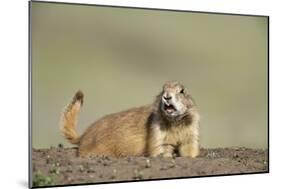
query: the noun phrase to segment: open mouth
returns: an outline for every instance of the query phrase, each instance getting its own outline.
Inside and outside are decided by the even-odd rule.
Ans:
[[[164,103],[164,110],[168,113],[172,113],[176,111],[176,109],[172,104],[168,104]]]

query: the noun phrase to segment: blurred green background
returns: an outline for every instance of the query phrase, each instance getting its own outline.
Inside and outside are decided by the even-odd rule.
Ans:
[[[160,91],[164,82],[170,80],[179,80],[188,88],[198,104],[202,118],[201,127],[201,146],[206,147],[244,146],[248,147],[261,148],[267,148],[267,110],[268,86],[267,69],[267,17],[261,17],[184,12],[161,11],[76,5],[32,2],[31,16],[32,51],[32,145],[36,148],[43,148],[55,146],[59,143],[70,146],[63,138],[59,130],[59,118],[63,109],[70,100],[75,92],[80,88],[85,94],[85,102],[79,119],[78,130],[80,134],[94,121],[107,114],[146,104],[152,103],[155,97]]]

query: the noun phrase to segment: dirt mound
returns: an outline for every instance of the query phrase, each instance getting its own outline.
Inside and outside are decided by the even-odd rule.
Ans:
[[[199,157],[193,159],[182,157],[168,158],[158,157],[154,158],[148,157],[133,157],[115,158],[104,156],[96,156],[88,158],[81,158],[77,157],[77,148],[63,148],[61,145],[57,148],[53,147],[49,149],[32,149],[33,178],[33,186],[74,184],[87,183],[98,183],[136,180],[159,179],[164,178],[187,177],[210,175],[235,174],[246,173],[268,172],[267,150],[243,148],[228,148],[206,149],[202,149]]]

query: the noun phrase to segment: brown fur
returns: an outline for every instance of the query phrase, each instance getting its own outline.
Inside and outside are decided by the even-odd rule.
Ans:
[[[79,137],[75,129],[79,112],[83,101],[83,95],[80,91],[76,93],[72,101],[62,116],[62,131],[65,137],[70,143],[79,145],[79,156],[84,157],[92,155],[106,155],[118,157],[123,156],[138,156],[142,155],[155,156],[162,155],[166,157],[172,157],[175,151],[181,156],[185,156],[196,157],[199,153],[199,114],[193,100],[186,91],[183,95],[176,91],[183,87],[177,82],[167,82],[164,86],[163,90],[157,97],[154,103],[150,105],[134,108],[121,112],[105,116],[94,123]],[[161,98],[166,91],[177,93],[175,97],[184,105],[185,112],[180,116],[173,118],[165,115],[161,109]]]
[[[78,144],[80,140],[80,138],[77,133],[76,131],[76,127],[80,110],[83,103],[84,94],[80,91],[77,91],[75,95],[70,103],[66,108],[61,117],[61,126],[60,128],[64,136],[70,143],[74,144]]]

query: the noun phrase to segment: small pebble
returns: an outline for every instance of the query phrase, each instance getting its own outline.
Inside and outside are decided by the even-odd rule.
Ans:
[[[148,168],[152,167],[151,166],[150,159],[146,159],[145,167]]]

